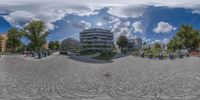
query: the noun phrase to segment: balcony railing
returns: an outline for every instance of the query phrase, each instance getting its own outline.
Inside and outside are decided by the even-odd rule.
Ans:
[[[84,36],[79,38],[81,39],[79,40],[84,39],[91,39],[95,38],[100,39],[113,39],[113,37],[108,36],[110,37],[106,36]]]
[[[90,40],[83,40],[80,42],[101,42],[106,43],[104,42],[112,43],[114,41],[110,40],[100,40],[96,39],[92,39]]]
[[[105,33],[89,33],[85,34],[80,34],[81,37],[85,36],[89,36],[93,35],[98,36],[109,36],[113,37],[114,35],[113,34]]]
[[[81,46],[89,46],[102,45],[110,46],[114,44],[111,43],[105,43],[107,44],[103,43],[97,43],[93,44],[89,43],[82,43]]]
[[[112,50],[112,48],[99,48],[92,47],[88,48],[82,48],[82,50]]]

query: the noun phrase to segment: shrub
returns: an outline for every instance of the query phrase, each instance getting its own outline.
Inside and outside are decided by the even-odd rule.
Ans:
[[[104,60],[110,60],[114,57],[116,53],[114,52],[102,52],[99,56],[95,57],[95,59]]]
[[[79,53],[82,55],[91,55],[97,53],[95,51],[91,50],[84,50]]]

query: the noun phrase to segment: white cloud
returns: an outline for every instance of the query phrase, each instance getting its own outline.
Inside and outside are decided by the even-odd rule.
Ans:
[[[146,39],[145,42],[150,42],[152,40],[150,39]]]
[[[171,39],[165,38],[164,38],[162,42],[165,44],[168,44],[170,40]]]
[[[151,39],[144,37],[143,36],[142,41],[143,41],[147,43],[148,43],[152,40]]]
[[[67,23],[71,23],[71,21],[70,20],[66,20]]]
[[[44,21],[47,27],[47,29],[51,30],[55,29],[54,28],[53,22],[57,22],[55,21],[62,19],[65,15],[65,13],[63,11],[59,10],[51,10],[53,11],[46,12],[40,11],[42,12],[33,13],[26,11],[18,11],[12,12],[8,15],[5,15],[4,18],[14,27],[21,27],[23,26],[28,22],[34,19],[36,19]]]
[[[32,14],[28,12],[24,11],[18,11],[10,13],[10,15],[8,16],[2,16],[9,22],[10,22],[11,25],[16,27],[21,28],[21,26],[25,25],[27,22],[35,18],[35,15]]]
[[[114,23],[119,21],[120,19],[116,17],[108,15],[109,16],[105,16],[104,15],[103,20],[109,23]]]
[[[155,40],[154,43],[161,43],[161,40]]]
[[[200,14],[200,10],[199,9],[197,10],[193,10],[192,13],[195,14]]]
[[[142,24],[141,21],[137,21],[133,23],[132,22],[133,29],[135,34],[136,32],[143,33],[144,31],[144,29]]]
[[[55,26],[54,25],[53,23],[57,21],[62,19],[64,17],[69,14],[72,14],[80,16],[85,16],[98,14],[99,12],[92,8],[85,6],[79,5],[81,6],[69,5],[65,5],[58,2],[53,4],[50,2],[43,3],[49,6],[45,6],[41,3],[46,1],[37,2],[37,1],[29,3],[26,1],[22,2],[20,1],[16,1],[12,3],[14,4],[3,4],[5,5],[0,4],[0,9],[4,9],[9,11],[12,12],[4,16],[4,18],[14,27],[21,27],[26,24],[23,22],[27,22],[33,19],[38,19],[44,21],[46,25],[49,30],[53,30]],[[96,9],[98,9],[97,7]]]
[[[158,23],[157,27],[152,30],[156,33],[168,33],[174,30],[176,30],[176,27],[174,27],[167,22],[164,22],[162,21]]]
[[[136,18],[142,16],[145,10],[146,6],[142,5],[133,5],[129,6],[117,6],[109,7],[108,13],[114,16],[125,18],[131,18],[129,17],[133,18]]]
[[[169,43],[170,39],[166,38],[162,39],[164,40],[156,40],[152,41],[152,44],[156,43],[167,44]]]
[[[92,26],[91,25],[90,23],[83,20],[79,21],[81,22],[77,22],[73,23],[73,26],[79,29],[88,29]]]
[[[56,8],[63,10],[64,9],[69,9],[69,11],[74,12],[84,12],[84,13],[92,11],[90,9],[106,7],[110,7],[113,8],[111,12],[116,12],[114,13],[118,15],[121,14],[115,11],[124,11],[123,9],[131,10],[134,7],[134,5],[149,5],[158,6],[177,7],[181,7],[195,9],[200,8],[199,4],[200,0],[176,0],[176,2],[175,2],[172,0],[139,0],[135,1],[129,0],[90,0],[84,0],[84,3],[83,0],[56,0],[58,1],[52,0],[0,0],[0,8],[10,9],[14,9],[15,10],[16,8],[21,9],[30,9],[35,10],[49,8],[49,9]],[[134,16],[138,14],[132,14],[134,13],[140,10],[141,9],[135,10],[133,9],[133,12],[131,11],[130,14],[127,13],[126,12],[122,14],[122,16],[126,16],[128,14],[128,16]],[[36,9],[31,9],[34,7]],[[135,8],[139,8],[137,7],[135,7]],[[133,6],[129,6],[132,5],[133,5]],[[89,9],[86,8],[88,7]],[[128,4],[128,8],[127,6]]]
[[[142,16],[145,10],[146,6],[150,5],[157,6],[177,7],[181,7],[188,8],[195,10],[196,9],[200,9],[198,2],[200,2],[200,0],[176,0],[176,2],[175,2],[171,0],[138,0],[133,2],[132,0],[94,0],[96,1],[90,0],[84,0],[84,2],[81,0],[56,0],[58,1],[52,0],[0,0],[0,9],[2,9],[8,11],[13,11],[7,16],[5,16],[7,20],[8,20],[10,24],[15,26],[22,22],[19,21],[21,20],[17,20],[17,16],[16,14],[14,18],[12,14],[13,13],[18,13],[23,11],[32,16],[32,18],[27,18],[30,19],[35,18],[39,19],[44,20],[49,29],[53,29],[54,27],[53,23],[63,18],[63,16],[67,15],[68,14],[73,14],[81,16],[85,16],[98,14],[97,10],[102,8],[107,7],[109,8],[108,13],[109,13],[114,16],[126,18],[130,17],[135,18]],[[200,11],[194,11],[194,13],[198,13]],[[22,16],[25,17],[27,16]],[[12,21],[14,20],[15,22]]]
[[[132,32],[131,31],[131,23],[129,21],[123,22],[119,20],[118,22],[114,23],[114,24],[111,30],[114,34],[114,40],[116,40],[120,35],[124,35],[128,38],[133,38],[134,36]]]

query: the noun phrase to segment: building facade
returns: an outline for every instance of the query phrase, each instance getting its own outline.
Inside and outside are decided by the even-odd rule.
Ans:
[[[8,38],[6,34],[2,34],[1,36],[0,34],[0,52],[5,52],[6,50],[6,42]]]
[[[133,38],[135,39],[131,39],[127,42],[129,42],[129,48],[132,49],[142,49],[143,45],[142,43],[142,39],[140,38]]]
[[[114,45],[113,39],[114,35],[110,30],[108,30],[97,28],[91,28],[93,29],[82,30],[84,31],[80,32],[80,37],[81,49],[82,51],[86,50],[99,51],[112,51],[112,48]]]
[[[134,46],[135,49],[142,49],[142,39],[140,38],[135,38],[134,41],[135,45]]]
[[[73,52],[77,51],[75,50],[80,47],[79,41],[73,38],[68,38],[64,39],[61,43],[61,49],[60,47],[61,51],[66,51],[67,52],[68,51]]]

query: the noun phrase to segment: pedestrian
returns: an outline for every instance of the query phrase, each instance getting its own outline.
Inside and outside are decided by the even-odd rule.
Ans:
[[[187,50],[186,55],[186,57],[189,57],[189,52]]]
[[[42,58],[42,54],[41,51],[38,51],[38,59],[41,59]]]
[[[162,60],[163,58],[163,54],[161,52],[159,55],[159,60]]]

